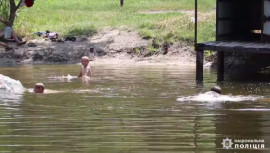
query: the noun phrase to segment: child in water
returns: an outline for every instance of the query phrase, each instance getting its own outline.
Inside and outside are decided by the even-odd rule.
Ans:
[[[91,77],[92,75],[91,67],[89,65],[89,58],[87,56],[83,56],[81,60],[82,66],[80,73],[78,77]]]

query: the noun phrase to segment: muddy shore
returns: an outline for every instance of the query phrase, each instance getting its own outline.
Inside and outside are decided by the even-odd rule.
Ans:
[[[28,40],[27,44],[18,47],[14,42],[7,42],[14,49],[6,50],[4,48],[0,48],[0,64],[15,64],[19,65],[30,64],[48,64],[79,63],[82,56],[89,56],[92,62],[92,63],[105,64],[126,64],[130,63],[153,64],[165,64],[188,65],[195,65],[195,53],[192,47],[179,42],[168,46],[168,49],[162,49],[158,52],[149,52],[148,48],[151,44],[151,40],[142,39],[137,32],[131,31],[127,31],[116,29],[106,29],[90,37],[86,36],[76,36],[76,41],[52,42],[51,40],[42,38],[33,40]],[[35,43],[35,47],[29,45],[29,43]]]

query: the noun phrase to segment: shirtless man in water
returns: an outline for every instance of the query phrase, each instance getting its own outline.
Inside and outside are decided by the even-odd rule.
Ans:
[[[34,92],[37,93],[44,93],[44,90],[45,88],[43,83],[36,83],[34,87]]]
[[[59,91],[55,90],[45,89],[45,87],[43,83],[36,83],[34,87],[34,93],[42,93],[46,94],[55,93],[60,93],[65,91]]]

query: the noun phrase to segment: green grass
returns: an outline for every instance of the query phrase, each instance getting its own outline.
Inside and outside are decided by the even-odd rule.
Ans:
[[[194,0],[125,0],[124,7],[120,8],[120,0],[35,0],[34,6],[30,8],[24,8],[20,10],[15,23],[15,28],[18,33],[22,35],[25,35],[31,38],[31,33],[48,30],[58,32],[61,36],[72,35],[91,35],[100,30],[109,27],[113,28],[124,27],[130,30],[137,30],[144,38],[153,40],[161,45],[163,42],[172,43],[178,41],[184,41],[192,43],[194,39],[194,25],[186,14],[180,13],[179,10],[194,10]],[[199,41],[204,41],[213,40],[215,36],[215,28],[214,21],[216,17],[212,16],[199,23]],[[215,8],[215,0],[204,0],[199,2],[199,12],[209,12]],[[143,12],[148,12],[150,11],[173,11],[171,12],[156,14],[152,14],[140,13]]]

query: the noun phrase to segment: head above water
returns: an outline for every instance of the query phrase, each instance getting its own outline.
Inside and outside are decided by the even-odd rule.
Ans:
[[[212,86],[210,90],[216,92],[216,93],[221,94],[222,91],[220,87],[218,86],[213,86],[213,88]]]
[[[81,60],[82,65],[85,67],[87,67],[89,63],[89,57],[85,56],[83,56]]]
[[[43,93],[45,88],[44,84],[42,83],[36,83],[34,87],[34,92],[37,93]]]
[[[89,57],[85,56],[84,57],[83,55],[82,60],[84,59],[89,61],[90,60]]]

